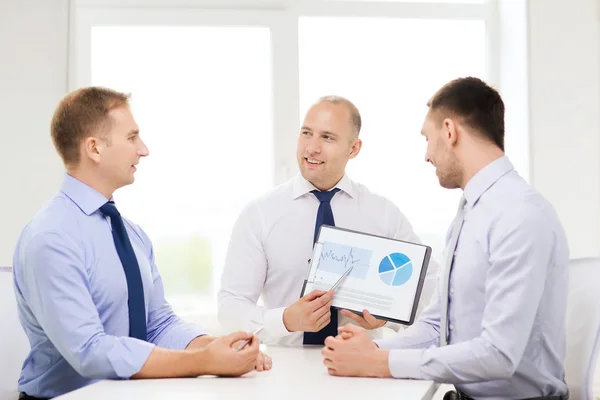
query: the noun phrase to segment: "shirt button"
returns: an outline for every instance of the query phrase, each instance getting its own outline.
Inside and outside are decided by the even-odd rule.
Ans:
[[[454,289],[452,288],[450,288],[450,294],[454,294]]]
[[[455,329],[454,328],[454,327],[451,323],[449,326],[450,331],[451,330]]]

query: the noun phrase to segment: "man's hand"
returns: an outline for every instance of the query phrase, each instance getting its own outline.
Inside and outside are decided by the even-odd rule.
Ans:
[[[317,332],[327,325],[330,321],[331,316],[330,309],[333,296],[333,291],[328,292],[317,290],[313,290],[285,309],[283,316],[283,321],[286,328],[289,332],[303,331],[306,332]]]
[[[322,351],[324,359],[323,363],[327,367],[329,375],[342,376],[385,377],[391,377],[388,365],[389,352],[378,348],[364,329],[350,324],[348,324],[339,329],[340,333],[337,337],[328,337],[325,341],[325,346]]]
[[[198,351],[206,352],[208,360],[207,373],[214,375],[225,376],[240,376],[255,369],[257,365],[259,354],[259,341],[257,337],[245,332],[236,332],[226,336],[216,338],[208,345],[203,349]],[[240,351],[236,351],[236,345],[240,340],[252,339],[251,342]]]
[[[259,352],[256,363],[255,368],[257,371],[267,371],[271,369],[272,367],[272,358],[266,354],[262,352]]]
[[[384,320],[380,320],[374,317],[368,310],[364,309],[362,317],[348,310],[341,310],[341,314],[351,319],[356,322],[362,327],[368,330],[376,329],[381,327],[385,325],[386,321]]]

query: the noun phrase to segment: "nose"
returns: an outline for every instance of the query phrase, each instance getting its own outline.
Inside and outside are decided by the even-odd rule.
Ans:
[[[307,151],[309,155],[316,154],[320,154],[321,152],[321,148],[319,140],[315,137],[313,136],[308,142],[306,148]]]
[[[429,157],[427,151],[425,154],[425,158],[424,156],[426,162],[431,162],[430,158]]]
[[[141,142],[141,146],[139,150],[138,151],[138,155],[141,157],[145,157],[149,155],[149,150],[147,146],[146,146],[144,142]]]

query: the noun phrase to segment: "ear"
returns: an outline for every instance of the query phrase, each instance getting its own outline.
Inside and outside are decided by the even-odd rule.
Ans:
[[[349,158],[352,159],[356,157],[359,153],[362,147],[362,140],[358,139],[354,139],[351,147],[350,152]]]
[[[452,147],[456,145],[458,138],[458,128],[454,120],[450,118],[444,118],[443,124],[444,140]]]
[[[91,136],[91,137],[86,138],[82,144],[82,148],[83,156],[91,160],[95,163],[99,163],[101,160],[102,153],[107,145],[106,141],[100,139],[96,137]]]

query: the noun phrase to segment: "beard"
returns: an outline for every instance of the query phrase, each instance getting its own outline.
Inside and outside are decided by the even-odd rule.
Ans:
[[[463,169],[459,161],[450,152],[446,152],[443,164],[436,167],[436,174],[437,174],[440,186],[447,189],[453,189],[460,188],[463,180]]]

